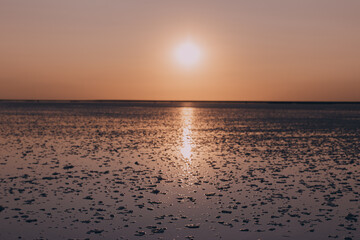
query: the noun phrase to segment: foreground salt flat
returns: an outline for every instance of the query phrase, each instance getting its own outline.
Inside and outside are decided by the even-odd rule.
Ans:
[[[360,239],[359,215],[360,209],[360,169],[359,165],[360,121],[360,108],[356,106],[259,106],[239,108],[149,107],[126,107],[107,104],[36,104],[19,103],[0,105],[0,239],[85,239],[316,239]]]

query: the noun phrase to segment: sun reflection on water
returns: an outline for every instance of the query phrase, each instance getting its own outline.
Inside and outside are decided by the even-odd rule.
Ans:
[[[193,108],[182,108],[182,113],[181,111],[182,117],[182,131],[183,135],[182,138],[182,144],[180,150],[181,154],[185,161],[189,164],[191,164],[192,150],[192,146],[193,142],[192,137],[192,132],[191,127],[192,129],[192,124]]]

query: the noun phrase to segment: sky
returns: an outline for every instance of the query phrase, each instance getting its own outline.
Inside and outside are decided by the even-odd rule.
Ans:
[[[61,0],[0,0],[0,99],[59,99],[164,100],[221,100],[244,101],[360,101],[360,0],[255,0],[251,1],[233,0],[189,0],[177,1],[143,0]],[[201,59],[190,67],[181,65],[174,56],[174,50],[190,39],[201,53]]]

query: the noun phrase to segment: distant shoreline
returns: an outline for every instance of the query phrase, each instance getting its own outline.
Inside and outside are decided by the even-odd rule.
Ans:
[[[23,99],[0,99],[0,102],[6,103],[15,102],[23,103],[27,102],[34,103],[211,103],[217,103],[238,104],[360,104],[360,101],[225,101],[203,100],[45,100]]]

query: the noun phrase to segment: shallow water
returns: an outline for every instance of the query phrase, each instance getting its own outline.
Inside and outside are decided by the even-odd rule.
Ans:
[[[268,104],[184,103],[47,103],[1,102],[0,110],[0,239],[85,239],[319,239],[360,239],[360,165],[360,104]]]

